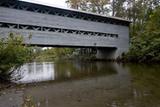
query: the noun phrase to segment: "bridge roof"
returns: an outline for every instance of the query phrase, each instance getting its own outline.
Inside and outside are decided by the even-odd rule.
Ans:
[[[131,21],[124,19],[119,17],[109,16],[104,15],[95,13],[85,11],[73,9],[68,9],[66,10],[78,12],[81,13],[83,13],[91,15],[94,15],[102,17],[114,19],[122,21],[125,21],[130,23]]]
[[[98,16],[108,18],[117,20],[124,21],[131,23],[131,21],[123,18],[111,16],[108,16],[104,15],[91,12],[84,11],[70,8],[66,8],[62,7],[64,8],[60,7],[52,6],[47,4],[35,3],[31,2],[28,2],[26,3],[30,3],[35,5],[48,6],[46,7],[56,8],[62,10],[75,12],[80,13],[84,13],[85,14]],[[26,1],[21,0],[21,2],[26,2]]]
[[[113,21],[117,22],[115,21],[127,23],[128,26],[130,22],[131,24],[131,21],[121,18],[117,17],[107,16],[103,15],[90,12],[83,11],[74,9],[64,8],[57,7],[48,5],[33,3],[24,1],[14,0],[3,0],[6,2],[18,3],[19,5],[23,5],[31,7],[37,7],[46,8],[59,10],[59,11],[67,13],[72,13],[81,14],[83,15],[81,16],[86,15],[93,17],[100,18],[103,20],[104,19],[112,20],[110,21],[115,22]]]

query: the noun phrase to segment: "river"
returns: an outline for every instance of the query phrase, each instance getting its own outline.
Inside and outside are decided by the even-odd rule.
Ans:
[[[144,65],[146,64],[127,64],[95,61],[90,62],[90,61],[84,62],[86,61],[58,61],[54,62],[36,62],[25,64],[21,69],[21,74],[20,72],[21,79],[15,82],[18,84],[26,84],[30,83],[35,84],[28,86],[11,88],[4,90],[0,92],[0,107],[160,107],[160,65],[156,64]]]

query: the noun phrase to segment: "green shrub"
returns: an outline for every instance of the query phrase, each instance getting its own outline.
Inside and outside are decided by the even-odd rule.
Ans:
[[[30,60],[31,48],[28,47],[23,44],[23,37],[19,35],[13,34],[15,33],[10,33],[8,37],[4,39],[2,37],[0,40],[0,80],[6,81],[10,81],[16,78],[12,78],[12,75],[16,69],[17,69],[25,63]]]
[[[159,6],[150,16],[150,18],[146,23],[144,31],[142,32],[139,31],[139,34],[136,36],[132,37],[131,42],[131,46],[128,53],[124,55],[123,54],[123,59],[126,60],[134,62],[160,62],[160,13],[160,8]]]

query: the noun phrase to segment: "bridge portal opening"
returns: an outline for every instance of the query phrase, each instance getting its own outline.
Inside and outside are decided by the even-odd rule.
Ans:
[[[86,48],[82,47],[84,48],[68,47],[34,47],[33,50],[36,56],[35,55],[35,60],[47,60],[62,59],[78,59],[82,60],[85,59],[90,60],[94,60],[96,59],[97,49],[95,48]]]
[[[88,47],[83,48],[85,47],[34,47],[34,51],[36,55],[35,58],[37,60],[46,60],[63,59],[75,59],[86,60],[84,59],[89,60],[109,60],[114,58],[117,48],[104,48]]]
[[[104,60],[110,60],[114,59],[114,58],[116,54],[117,48],[115,47],[110,47],[106,48],[98,48],[97,51],[96,58],[102,60],[106,59]]]

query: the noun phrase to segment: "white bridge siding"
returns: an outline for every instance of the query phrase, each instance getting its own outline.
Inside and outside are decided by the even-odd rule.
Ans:
[[[55,15],[50,14],[31,11],[28,11],[24,9],[19,9],[7,7],[3,6],[0,6],[0,36],[3,37],[7,36],[9,32],[14,32],[23,35],[25,40],[25,43],[40,46],[55,46],[76,47],[94,47],[98,49],[97,58],[101,58],[114,59],[121,55],[122,53],[127,51],[129,46],[129,22],[122,19],[110,18],[106,18],[109,22],[111,19],[111,22],[107,23],[106,22],[96,18],[99,17],[103,17],[105,16],[95,15],[82,12],[77,12],[77,15],[82,14],[81,18],[72,17],[68,17],[64,15],[58,15],[58,13]],[[92,20],[87,19],[84,19],[83,14],[88,15],[91,19],[94,15],[95,16]],[[77,11],[64,10],[64,11],[68,11],[70,13],[75,12]],[[29,40],[28,36],[31,34],[32,36],[33,37]],[[19,3],[25,4],[25,2],[15,1]],[[28,3],[27,4],[35,5],[36,7],[36,4]],[[117,23],[117,21],[122,23]],[[42,6],[43,8],[43,5],[39,5]]]

